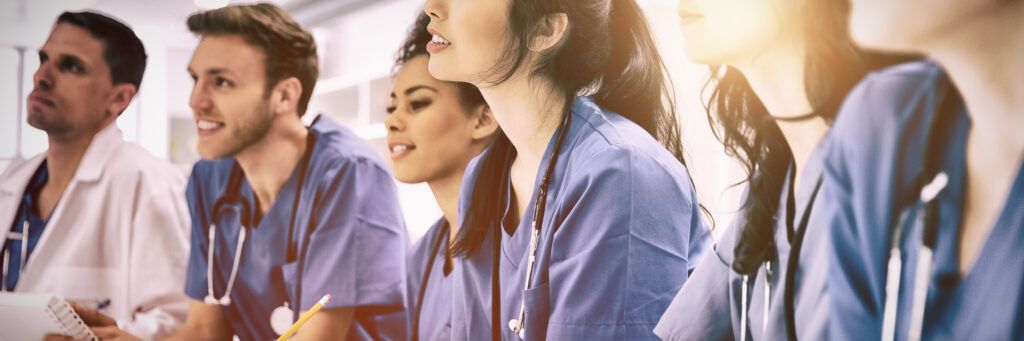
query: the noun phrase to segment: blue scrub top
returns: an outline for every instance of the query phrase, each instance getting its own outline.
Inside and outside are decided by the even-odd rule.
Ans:
[[[326,308],[356,307],[348,339],[366,339],[387,334],[375,323],[377,315],[402,310],[407,237],[392,178],[369,144],[323,115],[310,128],[318,134],[300,199],[293,243],[306,252],[301,282],[302,292],[300,311],[307,310],[326,293],[333,296]],[[232,329],[242,340],[264,340],[277,338],[269,322],[272,310],[287,302],[295,306],[294,288],[298,283],[299,260],[285,262],[289,224],[300,167],[296,168],[258,226],[249,229],[230,303],[223,310]],[[194,167],[186,190],[193,224],[191,253],[185,291],[191,298],[202,301],[207,294],[207,248],[213,205],[226,189],[234,159],[227,158],[211,161],[200,161]],[[224,208],[217,223],[214,257],[214,296],[223,296],[232,266],[240,227],[238,214]],[[242,182],[241,193],[254,208],[256,200],[246,180]]]
[[[881,338],[887,266],[895,223],[909,198],[917,198],[918,192],[912,188],[924,158],[928,123],[941,100],[938,89],[951,86],[941,67],[928,62],[916,62],[893,67],[874,74],[860,84],[844,105],[842,114],[833,130],[834,145],[826,160],[826,180],[821,193],[831,202],[828,222],[832,225],[829,291],[833,304],[831,338],[836,340]],[[942,152],[942,167],[949,177],[949,183],[936,199],[939,206],[938,233],[933,270],[930,277],[922,339],[981,340],[1024,340],[1024,250],[1024,174],[1019,170],[1006,202],[975,264],[966,275],[959,274],[959,222],[964,200],[966,164],[965,155],[969,118],[958,98],[954,98],[958,105],[957,110],[947,111],[941,119],[953,121],[954,127]],[[907,339],[910,315],[910,300],[922,231],[912,215],[904,227],[901,246],[903,266],[897,312],[897,340]]]
[[[695,193],[685,168],[642,128],[618,114],[604,111],[589,97],[579,97],[573,103],[571,123],[550,183],[548,200],[531,289],[526,294],[526,340],[655,339],[652,329],[676,293],[686,280],[690,270],[708,250],[712,241],[709,230],[702,221]],[[455,339],[484,340],[490,338],[491,328],[499,327],[505,341],[518,339],[507,326],[509,319],[517,318],[523,298],[533,209],[528,209],[514,234],[501,233],[501,325],[491,326],[491,251],[488,239],[479,252],[462,260],[453,277],[455,290],[452,327]],[[468,166],[460,198],[460,216],[465,216],[479,169],[479,157]],[[552,137],[537,173],[538,184],[553,150],[555,137]],[[535,188],[528,207],[533,207],[536,194]]]
[[[452,312],[452,278],[451,273],[445,274],[445,259],[444,250],[448,249],[449,230],[443,218],[431,227],[421,239],[414,244],[410,252],[407,263],[406,304],[408,308],[408,323],[407,328],[411,336],[413,320],[420,288],[425,275],[429,270],[430,276],[424,293],[424,297],[419,319],[419,340],[452,340],[451,324]],[[439,253],[431,254],[432,248],[440,237]],[[430,257],[435,259],[430,269],[425,269]],[[453,258],[453,265],[458,262],[458,258]]]
[[[716,247],[713,255],[703,259],[671,304],[654,331],[663,340],[719,340],[740,339],[741,332],[748,332],[748,340],[786,340],[787,336],[784,302],[785,279],[791,249],[789,233],[785,218],[787,214],[786,204],[790,188],[788,175],[782,187],[774,233],[777,258],[771,261],[770,294],[767,322],[764,315],[765,303],[765,283],[769,280],[764,264],[760,266],[756,274],[749,277],[747,292],[748,302],[745,308],[742,303],[742,276],[733,270],[734,251],[742,232],[747,207],[743,207]],[[827,225],[821,223],[823,202],[818,194],[811,212],[800,253],[794,291],[795,322],[798,339],[821,340],[827,337],[827,324],[828,300],[825,292],[827,267],[826,254]],[[795,197],[794,228],[798,228],[815,186],[822,173],[822,165],[829,142],[829,136],[825,135],[815,148],[801,173]],[[744,325],[740,313],[746,310],[750,324]],[[745,203],[749,194],[749,186],[741,202]]]

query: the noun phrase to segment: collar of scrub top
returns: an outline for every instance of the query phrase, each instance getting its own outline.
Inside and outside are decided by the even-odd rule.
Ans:
[[[565,110],[562,121],[558,129],[555,145],[541,181],[537,189],[537,199],[534,206],[534,211],[529,248],[528,259],[522,299],[517,319],[508,320],[508,327],[521,339],[525,339],[525,293],[530,289],[533,276],[539,237],[543,224],[543,220],[547,198],[547,193],[551,178],[558,161],[559,155],[570,126],[572,114],[571,110]],[[500,316],[501,312],[500,301],[500,273],[499,268],[500,264],[501,230],[501,224],[494,224],[496,228],[493,240],[494,250],[492,257],[492,325],[492,338],[500,341]]]
[[[12,291],[16,286],[21,274],[27,265],[27,260],[42,234],[48,219],[40,216],[32,210],[36,205],[40,192],[48,180],[47,161],[44,159],[30,180],[23,194],[19,209],[11,228],[6,234],[2,255],[3,259],[2,279],[0,279],[0,291]],[[19,242],[19,259],[17,263],[13,262],[10,252],[14,242]],[[14,230],[20,226],[20,232]],[[9,285],[9,281],[14,282]]]
[[[208,234],[207,271],[207,282],[208,292],[204,300],[205,304],[227,306],[231,304],[231,294],[236,278],[248,229],[254,228],[259,219],[252,210],[252,206],[241,194],[241,185],[244,175],[237,161],[233,163],[229,177],[229,181],[224,193],[215,203],[213,207],[213,214]],[[215,252],[217,222],[219,222],[220,214],[225,209],[233,210],[238,215],[241,227],[237,241],[231,270],[223,297],[217,298],[214,293],[213,280],[214,250]],[[317,138],[316,134],[312,129],[308,129],[306,145],[300,163],[299,181],[295,190],[295,197],[293,202],[287,244],[287,261],[295,260],[296,252],[292,242],[294,237],[295,223],[299,201],[311,158],[312,151]],[[297,300],[301,299],[296,295]]]
[[[955,125],[955,111],[960,103],[959,96],[949,90],[953,86],[947,77],[940,84],[936,101],[931,101],[925,109],[930,112],[923,161],[915,181],[914,187],[919,193],[911,199],[904,200],[900,214],[890,239],[892,243],[887,269],[883,318],[882,341],[890,341],[895,339],[896,327],[896,312],[899,299],[899,290],[902,273],[902,256],[901,247],[903,234],[908,223],[911,212],[915,213],[914,223],[922,228],[920,245],[913,285],[912,297],[910,297],[911,313],[907,339],[912,341],[921,339],[923,319],[932,268],[933,254],[937,240],[938,220],[937,201],[935,200],[948,183],[948,177],[942,169],[942,163],[949,146]]]

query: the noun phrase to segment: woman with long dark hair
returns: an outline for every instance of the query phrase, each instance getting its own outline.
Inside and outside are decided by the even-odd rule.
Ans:
[[[468,167],[460,200],[460,226],[452,250],[463,258],[454,274],[458,292],[452,311],[453,336],[459,339],[528,339],[532,340],[653,339],[653,326],[710,242],[710,232],[701,220],[701,210],[683,161],[679,132],[665,69],[642,11],[633,0],[428,0],[424,10],[431,17],[430,72],[441,80],[470,82],[479,88],[502,130],[491,147]]]
[[[740,212],[717,245],[715,255],[702,261],[659,323],[656,333],[664,339],[681,340],[703,339],[776,340],[797,338],[815,340],[826,337],[828,303],[825,299],[825,225],[812,223],[821,210],[817,195],[828,131],[845,96],[870,69],[889,59],[870,55],[855,47],[846,31],[850,8],[846,0],[791,1],[787,0],[684,0],[680,2],[680,17],[688,55],[695,62],[712,65],[708,87],[711,91],[707,111],[714,131],[729,153],[741,162],[746,172],[746,189]]]
[[[458,197],[464,172],[470,160],[481,153],[491,142],[497,130],[497,124],[479,90],[471,84],[441,81],[431,76],[427,69],[429,54],[425,48],[432,36],[426,29],[431,19],[422,13],[410,31],[396,58],[397,71],[393,78],[393,90],[385,124],[388,129],[388,143],[395,179],[405,183],[427,183],[444,215],[410,249],[406,266],[406,321],[410,340],[451,340],[450,328],[452,291],[452,271],[457,265],[457,259],[448,251],[450,242],[458,231],[457,216]]]

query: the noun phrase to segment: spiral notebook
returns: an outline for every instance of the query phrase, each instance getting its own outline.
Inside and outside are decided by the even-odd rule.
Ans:
[[[20,341],[25,340],[40,340],[47,334],[67,335],[77,340],[88,340],[93,341],[98,339],[85,324],[67,301],[53,294],[35,294],[2,292],[0,296],[0,340]]]

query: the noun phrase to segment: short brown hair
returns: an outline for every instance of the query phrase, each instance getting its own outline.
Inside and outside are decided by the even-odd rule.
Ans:
[[[191,15],[186,22],[191,32],[202,36],[224,34],[240,36],[247,42],[261,49],[266,55],[265,71],[267,92],[280,81],[289,77],[296,77],[303,86],[297,109],[300,116],[304,114],[313,92],[319,73],[317,46],[311,33],[303,28],[284,10],[273,4],[262,3],[253,5],[238,5],[200,12]]]

